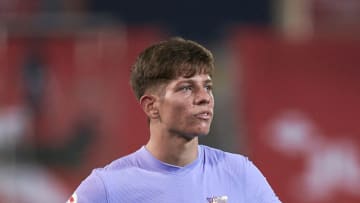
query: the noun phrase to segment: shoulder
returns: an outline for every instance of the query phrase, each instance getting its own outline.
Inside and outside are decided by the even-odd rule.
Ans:
[[[203,152],[205,159],[211,163],[218,163],[220,162],[233,163],[237,165],[240,164],[242,165],[247,163],[249,161],[247,157],[243,155],[235,153],[227,152],[222,150],[207,146],[203,145],[200,145],[201,148]]]
[[[91,174],[85,179],[80,184],[71,198],[77,200],[74,202],[80,202],[78,203],[85,202],[107,202],[107,192],[104,183],[102,179],[98,174],[96,170],[93,170]]]
[[[213,168],[213,167],[218,169],[223,170],[231,177],[230,181],[231,180],[239,182],[244,185],[243,188],[245,188],[245,198],[250,202],[257,198],[259,201],[263,200],[267,202],[280,202],[278,198],[273,191],[266,179],[260,171],[255,165],[249,158],[243,155],[234,153],[225,152],[221,150],[201,145],[201,149],[203,150],[205,164]]]
[[[261,173],[254,163],[246,156],[241,154],[233,153],[214,148],[208,146],[200,145],[201,149],[202,149],[205,163],[213,167],[220,167],[223,169],[227,169],[227,171],[235,173],[245,177],[262,176]]]
[[[91,174],[84,179],[81,183],[76,190],[74,194],[78,200],[79,203],[84,202],[107,202],[108,194],[108,190],[109,186],[112,186],[112,182],[108,180],[113,179],[116,174],[122,174],[128,169],[133,168],[133,166],[137,164],[137,152],[121,157],[102,168],[97,168],[92,170]]]
[[[139,151],[135,151],[137,152],[134,152],[125,156],[119,158],[113,161],[104,167],[97,170],[100,172],[113,171],[120,170],[139,165],[138,156],[139,158]]]

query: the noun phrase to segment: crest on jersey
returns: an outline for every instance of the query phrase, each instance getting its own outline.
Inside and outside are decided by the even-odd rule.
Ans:
[[[208,197],[207,199],[208,203],[227,203],[228,197],[224,195],[225,196],[220,196]]]
[[[78,201],[77,200],[77,196],[75,192],[68,200],[66,203],[77,203]]]

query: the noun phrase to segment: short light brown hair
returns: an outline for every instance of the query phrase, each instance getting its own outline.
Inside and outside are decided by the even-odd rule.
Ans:
[[[190,77],[200,73],[208,74],[212,76],[214,68],[214,57],[210,51],[196,42],[178,37],[165,40],[150,46],[140,53],[133,66],[132,66],[130,82],[137,99],[139,99],[144,95],[145,91],[157,85],[166,83],[179,77]]]

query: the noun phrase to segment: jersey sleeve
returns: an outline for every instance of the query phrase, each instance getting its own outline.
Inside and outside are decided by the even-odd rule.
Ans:
[[[94,170],[78,187],[68,201],[68,203],[108,203],[106,189],[103,181],[100,176],[96,170]]]
[[[281,202],[274,192],[269,184],[266,179],[260,171],[250,160],[246,159],[246,165],[245,163],[246,169],[246,177],[245,177],[247,189],[246,194],[246,202],[267,203],[281,203]]]

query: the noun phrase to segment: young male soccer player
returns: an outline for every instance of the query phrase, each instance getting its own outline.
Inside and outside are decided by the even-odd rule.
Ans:
[[[129,155],[119,158],[103,168],[94,170],[78,187],[69,202],[90,203],[168,203],[178,202],[195,203],[217,202],[240,203],[279,203],[279,200],[264,177],[251,161],[242,155],[230,153],[198,144],[198,137],[208,134],[213,117],[214,99],[212,92],[212,75],[214,67],[214,60],[211,52],[196,42],[179,38],[172,39],[155,44],[147,48],[140,54],[132,68],[131,79],[131,85],[138,100],[149,121],[150,138],[148,142],[138,150]]]

